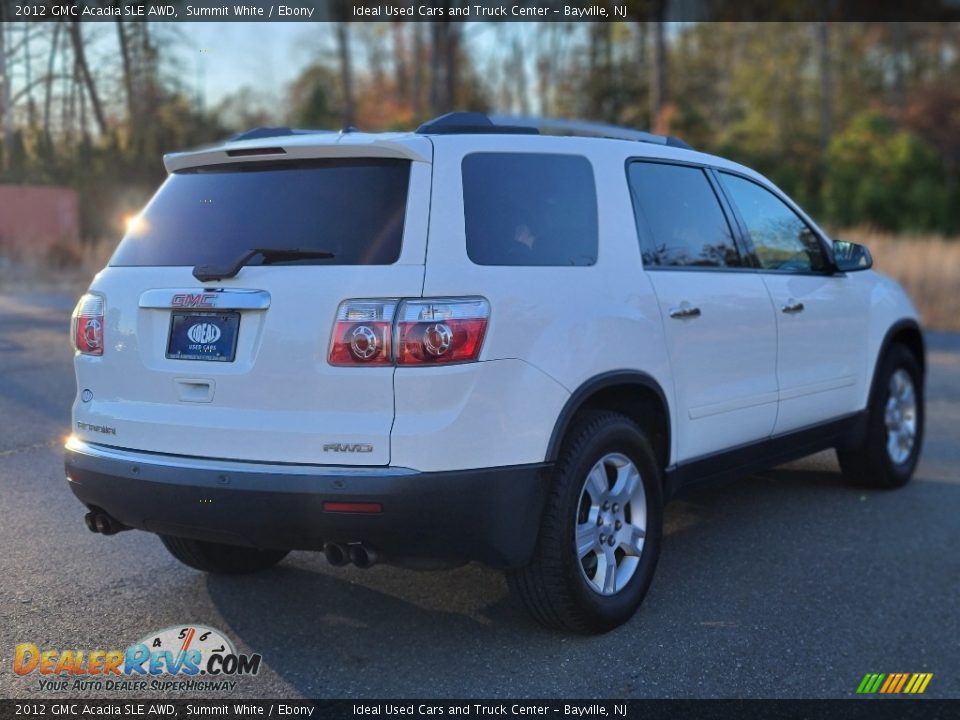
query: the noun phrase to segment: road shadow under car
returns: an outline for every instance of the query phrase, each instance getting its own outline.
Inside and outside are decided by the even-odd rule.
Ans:
[[[943,552],[958,540],[955,520],[944,510],[942,521],[908,534],[895,532],[913,510],[929,516],[960,502],[960,485],[917,481],[899,492],[866,491],[847,485],[833,465],[832,455],[825,455],[728,483],[688,491],[667,507],[663,551],[652,589],[634,620],[606,636],[588,637],[553,632],[536,626],[509,594],[502,574],[475,565],[433,574],[380,566],[368,571],[328,567],[320,554],[295,553],[276,569],[257,577],[206,579],[208,594],[235,636],[257,652],[277,675],[308,696],[503,696],[532,694],[567,696],[678,696],[774,694],[829,695],[850,683],[845,675],[812,692],[795,665],[828,654],[838,666],[851,659],[850,676],[866,671],[852,659],[865,650],[883,655],[901,646],[908,654],[921,653],[945,628],[937,619],[956,629],[957,620],[944,613],[918,614],[905,611],[903,594],[886,592],[890,583],[923,582],[925,572],[944,573]],[[894,616],[904,621],[881,643],[868,628]],[[531,664],[563,674],[530,687]],[[708,677],[692,687],[688,681],[691,661],[709,670]],[[944,608],[959,587],[955,581],[942,584]],[[763,683],[742,678],[744,672],[763,672]],[[952,555],[953,577],[960,578],[960,565]],[[844,643],[858,652],[837,652]]]

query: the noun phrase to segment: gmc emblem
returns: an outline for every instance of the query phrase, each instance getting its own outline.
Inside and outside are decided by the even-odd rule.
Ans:
[[[214,293],[177,293],[172,296],[171,303],[172,307],[185,307],[189,308],[200,307],[215,307],[217,295]]]
[[[323,452],[337,452],[360,453],[369,453],[373,451],[373,446],[369,444],[355,443],[356,444],[334,443],[330,443],[323,446]]]

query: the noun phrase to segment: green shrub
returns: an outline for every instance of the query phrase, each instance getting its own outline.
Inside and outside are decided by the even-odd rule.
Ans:
[[[935,150],[914,134],[898,128],[892,120],[876,113],[869,112],[857,116],[843,132],[834,137],[827,151],[826,174],[823,190],[823,207],[830,222],[838,226],[870,225],[894,231],[907,230],[920,231],[941,230],[950,222],[950,199],[943,166]]]

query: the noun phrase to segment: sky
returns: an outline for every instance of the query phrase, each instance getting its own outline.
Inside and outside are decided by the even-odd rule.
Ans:
[[[329,29],[320,23],[240,23],[236,22],[220,23],[192,22],[179,24],[178,29],[186,40],[182,52],[184,70],[193,74],[186,83],[201,90],[207,104],[214,105],[221,99],[247,85],[279,99],[284,96],[286,87],[315,56]]]
[[[157,40],[173,52],[173,67],[180,75],[181,87],[202,100],[205,109],[216,107],[224,98],[244,89],[250,89],[258,111],[277,109],[277,122],[282,119],[290,85],[307,66],[321,58],[336,64],[336,48],[332,24],[320,22],[184,22],[180,23],[155,23]],[[109,77],[111,67],[119,63],[116,33],[113,24],[104,22],[85,25],[85,37],[92,49],[88,56],[95,72]],[[481,64],[481,74],[501,49],[501,24],[468,22],[464,30],[463,38],[469,57]],[[366,66],[365,43],[356,41],[351,44],[355,70],[361,74]],[[21,63],[10,79],[14,94],[23,89],[27,80]],[[12,23],[5,29],[11,42],[26,28],[24,23]],[[525,34],[535,31],[536,23],[510,23],[511,30]],[[42,65],[45,57],[37,45],[33,55]]]
[[[200,90],[208,107],[245,86],[249,86],[262,95],[272,96],[281,104],[285,98],[287,86],[299,75],[301,70],[322,55],[332,59],[335,47],[331,23],[316,22],[240,23],[191,22],[177,24],[177,30],[185,40],[180,51],[184,72],[189,73],[186,84]],[[489,57],[497,44],[496,23],[467,23],[463,42],[479,57]],[[353,43],[353,54],[357,69],[363,70],[364,56],[358,43]],[[524,33],[535,31],[536,23],[512,23]]]

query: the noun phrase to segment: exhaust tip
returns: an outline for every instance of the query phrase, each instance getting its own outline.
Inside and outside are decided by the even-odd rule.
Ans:
[[[107,536],[116,534],[122,531],[131,529],[105,512],[98,509],[94,509],[84,515],[84,522],[87,528],[92,532]]]
[[[107,535],[113,535],[117,530],[114,528],[110,518],[104,514],[97,514],[94,519],[97,530],[100,534]]]
[[[350,561],[348,555],[346,548],[342,545],[338,543],[325,543],[323,551],[327,561],[333,566],[338,567],[345,565]]]
[[[357,567],[363,569],[367,569],[373,566],[378,560],[377,552],[373,549],[362,544],[355,544],[350,546],[349,553],[350,561]]]

